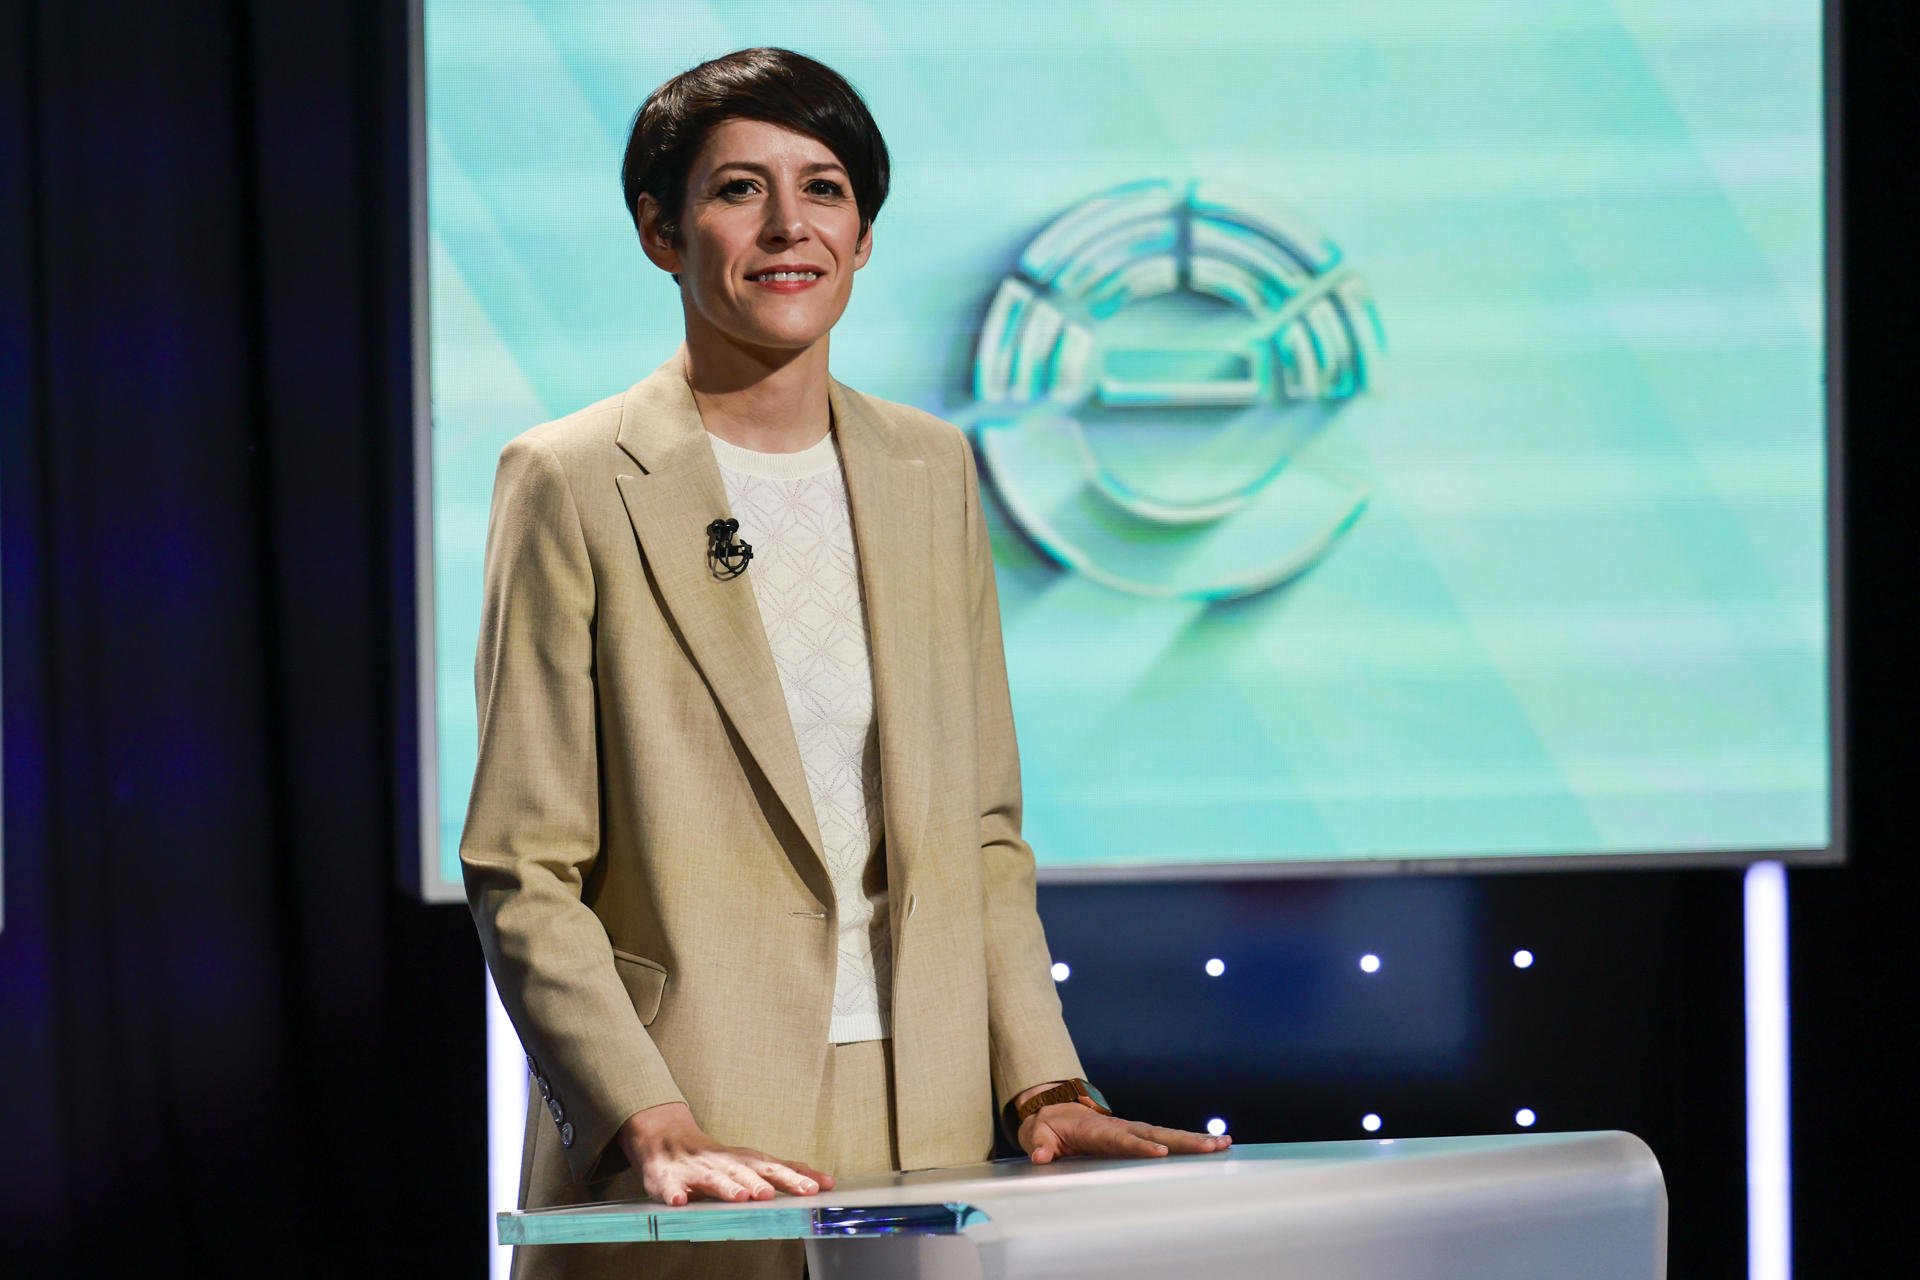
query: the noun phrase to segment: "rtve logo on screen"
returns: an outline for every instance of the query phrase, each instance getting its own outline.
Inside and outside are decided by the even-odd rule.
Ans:
[[[1057,218],[1026,247],[988,306],[974,362],[974,405],[967,411],[991,481],[1014,520],[1054,559],[1112,588],[1144,596],[1209,600],[1251,595],[1294,579],[1325,557],[1366,507],[1369,482],[1322,447],[1341,408],[1377,384],[1385,337],[1367,285],[1327,237],[1264,197],[1204,184],[1146,180],[1095,194]]]

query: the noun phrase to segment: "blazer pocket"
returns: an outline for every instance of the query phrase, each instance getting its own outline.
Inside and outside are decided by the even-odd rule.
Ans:
[[[643,1025],[651,1024],[658,1012],[667,978],[665,967],[656,962],[615,948],[612,953],[616,963],[616,968]]]

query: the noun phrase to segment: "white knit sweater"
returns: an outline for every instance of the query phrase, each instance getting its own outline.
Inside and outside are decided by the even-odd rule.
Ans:
[[[754,547],[747,571],[783,689],[833,884],[838,930],[834,1008],[829,1037],[835,1044],[890,1036],[890,931],[882,838],[881,788],[870,644],[846,489],[835,436],[830,434],[799,453],[773,454],[744,449],[708,432],[740,536]]]

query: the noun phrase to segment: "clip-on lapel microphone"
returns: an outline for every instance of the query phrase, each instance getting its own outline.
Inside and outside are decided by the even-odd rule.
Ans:
[[[707,527],[708,545],[707,557],[714,576],[722,580],[730,579],[744,572],[753,553],[751,543],[733,538],[738,529],[738,519],[726,517],[713,519]]]

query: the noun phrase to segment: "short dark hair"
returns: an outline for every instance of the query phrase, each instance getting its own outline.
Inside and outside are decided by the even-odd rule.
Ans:
[[[890,180],[888,151],[878,128],[860,95],[842,76],[816,60],[780,47],[758,47],[739,50],[705,62],[668,80],[653,91],[634,115],[621,169],[627,212],[639,230],[638,196],[650,193],[662,207],[671,242],[677,245],[690,170],[709,132],[727,118],[763,120],[812,137],[828,147],[847,171],[860,217],[859,235],[864,236],[884,203]]]

